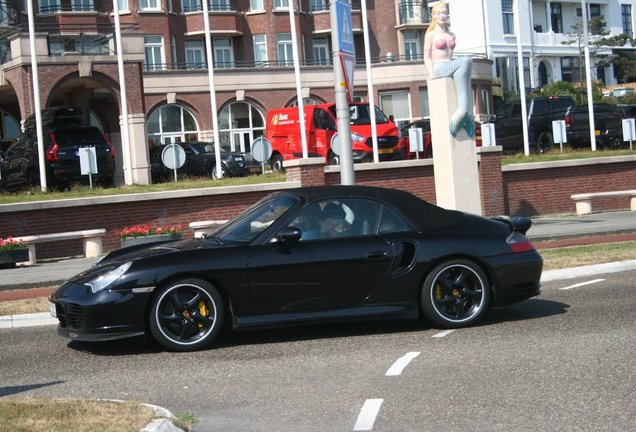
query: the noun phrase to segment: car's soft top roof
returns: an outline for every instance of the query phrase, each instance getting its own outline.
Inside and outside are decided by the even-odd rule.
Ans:
[[[464,213],[457,211],[444,209],[421,199],[405,191],[385,188],[366,186],[351,186],[338,185],[334,186],[325,186],[305,187],[291,190],[287,192],[299,195],[309,202],[331,197],[336,198],[365,198],[383,201],[392,208],[403,215],[411,221],[416,229],[428,229],[448,225],[463,219]]]

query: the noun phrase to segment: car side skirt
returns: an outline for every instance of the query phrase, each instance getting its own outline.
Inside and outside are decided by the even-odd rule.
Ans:
[[[401,304],[370,306],[351,308],[338,310],[313,312],[261,315],[242,317],[234,316],[233,323],[233,327],[235,331],[248,330],[257,327],[267,327],[267,328],[307,324],[346,321],[367,320],[401,319],[408,320],[415,320],[419,318],[419,310],[416,305],[410,303],[408,304]]]

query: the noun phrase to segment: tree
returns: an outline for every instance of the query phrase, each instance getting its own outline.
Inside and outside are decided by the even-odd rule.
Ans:
[[[579,101],[583,103],[586,90],[586,83],[584,66],[584,40],[585,38],[583,21],[570,26],[573,31],[565,34],[569,39],[561,43],[565,45],[575,45],[578,49],[578,66],[579,70],[578,79],[579,86],[578,87],[580,94]],[[598,49],[590,49],[590,58],[595,57],[604,59],[605,55],[598,54],[599,48],[606,46],[597,44],[604,39],[601,37],[610,34],[604,30],[607,24],[604,20],[603,14],[588,21],[588,33],[593,39],[589,44]],[[594,67],[598,66],[601,62],[595,62]]]

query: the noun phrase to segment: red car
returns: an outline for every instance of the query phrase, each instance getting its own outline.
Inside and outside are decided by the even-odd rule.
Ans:
[[[403,126],[400,130],[400,137],[397,148],[405,155],[405,159],[432,158],[432,148],[430,119],[423,119],[411,122]],[[423,138],[423,151],[419,152],[410,152],[410,145],[409,130],[412,128],[419,128],[422,130]]]

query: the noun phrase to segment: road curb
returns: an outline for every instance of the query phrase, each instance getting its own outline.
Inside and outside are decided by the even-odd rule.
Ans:
[[[585,266],[572,268],[551,270],[542,272],[541,282],[545,282],[561,280],[575,278],[579,277],[594,276],[611,273],[616,273],[625,271],[636,270],[636,260],[626,260],[628,261],[623,261]]]

